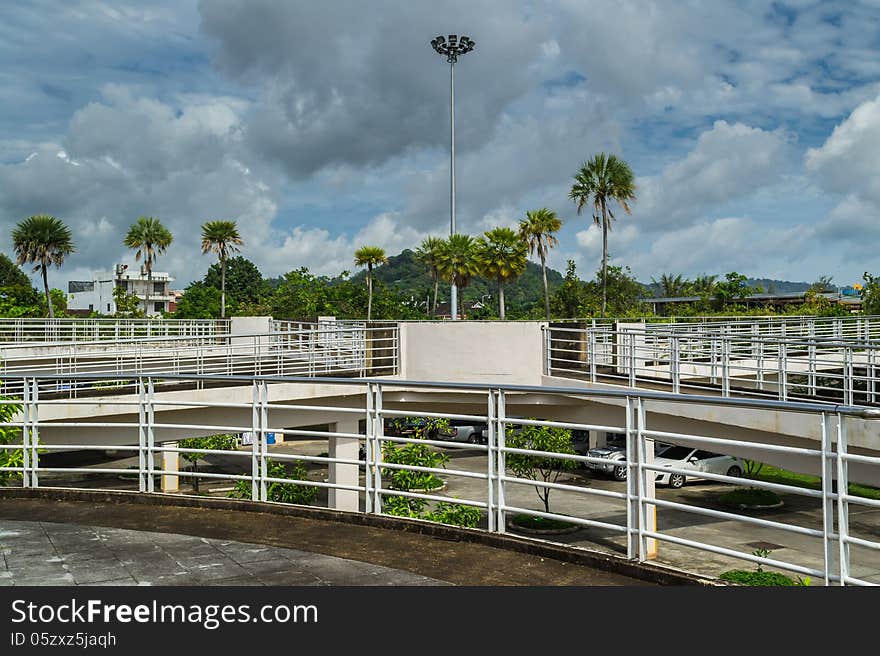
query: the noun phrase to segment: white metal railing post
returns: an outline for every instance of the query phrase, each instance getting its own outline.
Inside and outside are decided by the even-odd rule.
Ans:
[[[368,383],[366,389],[365,459],[365,513],[373,513],[377,512],[373,507],[373,467],[375,458],[374,454],[375,424],[374,401],[374,383]]]
[[[681,387],[680,354],[681,342],[679,336],[674,336],[669,339],[670,349],[670,361],[672,385],[672,391],[677,394],[680,393]]]
[[[549,326],[542,326],[541,329],[543,337],[544,349],[544,374],[550,376],[552,371],[551,356],[551,341],[550,336],[551,334]]]
[[[756,372],[757,386],[759,391],[764,391],[764,371],[765,351],[764,347],[765,343],[762,338],[758,343],[758,352],[756,365]]]
[[[647,501],[648,493],[647,475],[654,476],[654,473],[646,469],[646,457],[647,441],[644,433],[645,427],[645,411],[643,402],[641,398],[637,398],[635,406],[637,468],[638,534],[638,561],[646,561],[649,557],[648,539],[645,534],[648,519],[652,509],[648,507]]]
[[[147,380],[147,429],[146,433],[147,447],[147,491],[152,494],[155,490],[155,479],[154,475],[155,467],[155,435],[154,431],[155,417],[155,397],[154,382],[151,376]],[[162,468],[164,471],[164,462]]]
[[[146,404],[146,393],[144,388],[143,379],[139,377],[137,385],[138,391],[138,482],[139,492],[145,492],[147,489],[146,458]]]
[[[588,350],[587,355],[589,359],[590,377],[591,382],[595,383],[597,379],[597,360],[596,337],[595,333],[593,329],[588,329]]]
[[[260,394],[258,381],[254,380],[252,383],[252,396],[251,401],[252,419],[251,460],[251,501],[258,501],[260,497],[259,492],[260,471],[259,466],[259,453],[260,443],[259,439],[260,427]]]
[[[497,431],[495,436],[496,440],[497,456],[496,460],[497,468],[497,503],[496,528],[498,533],[506,533],[506,492],[505,488],[506,466],[506,397],[503,389],[499,389],[497,395]]]
[[[381,491],[383,486],[381,464],[383,460],[382,453],[384,433],[383,402],[381,384],[375,384],[374,411],[374,428],[373,443],[374,447],[373,452],[374,459],[373,480],[373,512],[377,514],[382,514],[383,508],[383,495]]]
[[[629,387],[636,387],[636,333],[629,333],[628,347],[629,349],[628,357],[629,363]]]
[[[30,382],[28,378],[24,378],[22,381],[22,467],[22,485],[25,489],[31,487],[30,464],[30,414],[31,410],[30,397]]]
[[[834,558],[834,525],[833,472],[832,426],[831,417],[828,413],[822,413],[820,417],[821,427],[821,485],[823,506],[822,510],[823,518],[823,561],[825,586],[830,585],[830,581]]]
[[[636,452],[635,425],[633,418],[633,401],[631,397],[626,397],[625,414],[625,446],[626,480],[626,515],[627,537],[627,557],[634,560],[638,554],[638,535],[639,527],[636,521],[638,516],[637,497],[635,492],[636,478],[636,464],[634,456]]]
[[[487,530],[494,533],[497,529],[497,513],[495,503],[495,487],[498,481],[496,467],[497,446],[495,434],[496,430],[495,390],[489,388],[487,396],[487,428],[488,432],[487,443]]]
[[[39,488],[39,477],[38,473],[39,465],[39,404],[38,400],[39,392],[39,380],[34,377],[31,381],[32,388],[29,396],[30,408],[29,416],[30,424],[30,437],[29,441],[30,451],[30,461],[31,473],[30,486],[34,488]]]
[[[731,351],[729,338],[722,335],[720,338],[721,352],[721,365],[722,387],[722,396],[726,397],[730,397],[730,367]]]
[[[778,399],[786,402],[788,398],[787,373],[787,342],[783,341],[780,341],[778,347]]]
[[[261,380],[259,385],[260,391],[260,501],[264,502],[268,500],[267,486],[268,468],[268,443],[267,433],[269,424],[268,419],[268,386],[265,380]]]
[[[854,405],[854,383],[853,348],[850,346],[846,346],[844,350],[845,363],[844,378],[844,388],[845,396],[844,403],[851,406]]]
[[[839,554],[839,566],[840,586],[846,585],[846,580],[849,576],[850,564],[849,527],[848,488],[848,462],[846,458],[848,451],[847,427],[844,416],[838,412],[837,417],[837,527]]]

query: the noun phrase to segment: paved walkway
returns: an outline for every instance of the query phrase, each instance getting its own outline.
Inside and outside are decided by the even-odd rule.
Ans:
[[[85,586],[94,585],[154,585],[193,586],[218,585],[252,586],[269,585],[317,586],[356,585],[449,585],[445,582],[412,573],[354,560],[290,549],[240,542],[166,533],[43,522],[0,520],[0,586],[67,585]]]

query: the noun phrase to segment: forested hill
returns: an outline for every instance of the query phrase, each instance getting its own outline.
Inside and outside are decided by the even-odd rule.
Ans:
[[[408,249],[395,256],[389,256],[388,263],[374,269],[374,278],[408,298],[424,299],[433,293],[433,283],[426,267],[415,260],[415,253]],[[543,285],[540,265],[529,261],[526,270],[522,276],[505,286],[505,298],[507,307],[511,310],[527,311],[532,308],[543,306]],[[486,302],[496,303],[497,283],[475,276],[463,294],[464,301],[478,301],[485,295],[491,295],[491,301],[487,297]],[[547,273],[549,290],[551,294],[563,283],[563,276],[558,271],[548,268]],[[439,297],[441,301],[449,301],[449,284],[441,281]],[[353,280],[363,280],[366,272],[362,270],[352,276]]]
[[[810,287],[812,283],[804,282],[797,282],[769,279],[764,278],[756,279],[749,278],[747,282],[748,286],[758,287],[769,293],[778,293],[780,294],[807,291]]]

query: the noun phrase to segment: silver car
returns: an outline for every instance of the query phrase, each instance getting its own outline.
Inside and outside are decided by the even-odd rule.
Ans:
[[[667,485],[672,488],[681,488],[687,480],[700,479],[703,472],[738,477],[743,476],[744,464],[740,458],[706,451],[687,446],[675,445],[669,445],[662,449],[657,445],[656,454],[654,464],[661,467],[667,467],[691,471],[687,475],[669,472],[656,474],[656,482]]]

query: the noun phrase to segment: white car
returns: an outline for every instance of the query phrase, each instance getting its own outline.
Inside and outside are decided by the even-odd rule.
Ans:
[[[704,472],[737,477],[742,476],[744,469],[743,461],[739,458],[710,452],[687,446],[675,445],[667,445],[661,450],[659,443],[656,449],[654,464],[661,467],[673,467],[677,469],[693,471],[687,475],[675,473],[657,473],[655,481],[673,488],[681,488],[687,480],[702,478],[700,474]]]

